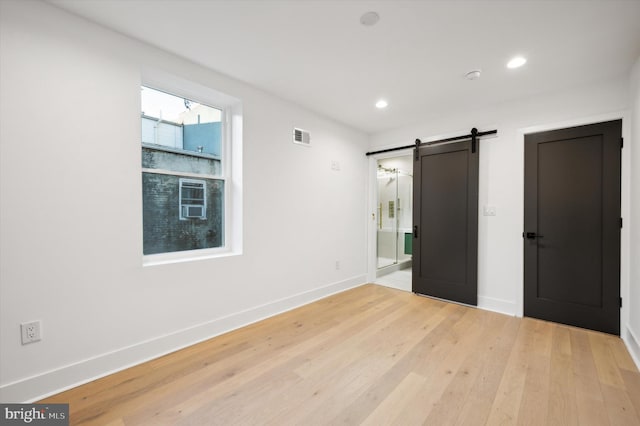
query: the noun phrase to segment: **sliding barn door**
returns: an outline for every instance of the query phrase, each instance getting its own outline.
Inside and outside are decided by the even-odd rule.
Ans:
[[[477,306],[477,241],[478,219],[478,147],[473,151],[471,141],[419,148],[414,166],[414,197],[413,292]]]

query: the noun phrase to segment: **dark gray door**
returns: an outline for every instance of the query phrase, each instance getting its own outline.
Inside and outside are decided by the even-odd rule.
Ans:
[[[420,148],[414,166],[414,230],[412,286],[413,292],[477,306],[477,251],[478,185],[478,149],[472,152],[471,141]]]
[[[619,335],[620,279],[620,230],[621,120],[570,128],[527,135],[525,139],[524,268],[524,315]]]

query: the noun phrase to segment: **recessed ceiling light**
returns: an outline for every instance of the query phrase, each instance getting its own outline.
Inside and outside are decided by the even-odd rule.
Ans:
[[[375,105],[378,109],[383,109],[387,107],[388,106],[388,102],[386,100],[382,99],[381,99],[377,101]]]
[[[360,23],[365,26],[372,26],[376,24],[379,20],[380,19],[379,14],[373,11],[371,11],[364,14],[360,17]]]
[[[519,56],[513,58],[507,63],[507,67],[511,69],[517,68],[522,66],[527,62],[526,58]]]

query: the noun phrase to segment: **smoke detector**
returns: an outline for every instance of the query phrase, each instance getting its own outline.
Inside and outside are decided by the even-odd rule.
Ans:
[[[473,70],[466,73],[465,78],[468,80],[477,80],[481,75],[481,70],[477,69],[478,70]]]
[[[360,23],[365,26],[372,26],[376,24],[379,20],[380,18],[379,14],[373,11],[369,11],[371,12],[364,13],[360,18]]]

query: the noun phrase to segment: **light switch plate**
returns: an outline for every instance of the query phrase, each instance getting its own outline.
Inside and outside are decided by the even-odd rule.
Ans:
[[[495,206],[485,205],[483,208],[483,215],[486,216],[496,216],[496,208]]]

